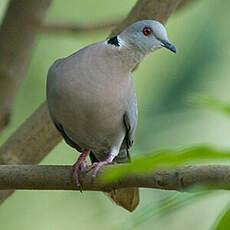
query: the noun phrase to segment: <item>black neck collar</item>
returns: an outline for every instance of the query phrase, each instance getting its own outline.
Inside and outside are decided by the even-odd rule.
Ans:
[[[119,41],[117,37],[117,36],[110,38],[107,43],[118,47],[120,46]]]

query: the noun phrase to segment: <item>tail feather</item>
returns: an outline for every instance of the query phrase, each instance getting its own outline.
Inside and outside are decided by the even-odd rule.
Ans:
[[[135,210],[139,203],[140,198],[139,197],[139,188],[134,188],[128,188],[114,189],[113,191],[109,192],[104,192],[105,195],[112,201],[118,205],[131,212]],[[119,156],[120,157],[114,160],[118,163],[130,162],[130,159],[128,151],[126,153],[126,159],[124,159],[124,153]],[[91,163],[98,162],[98,161],[94,154],[91,151],[90,155]],[[121,151],[124,152],[125,150]]]
[[[110,192],[106,192],[104,193],[107,197],[118,205],[122,207],[131,212],[135,210],[139,203],[139,189],[137,188],[123,188],[121,189],[116,189]]]

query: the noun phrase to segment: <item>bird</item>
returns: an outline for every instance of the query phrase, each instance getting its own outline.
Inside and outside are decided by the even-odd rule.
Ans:
[[[98,171],[102,166],[114,163],[123,163],[131,161],[129,151],[133,144],[136,130],[138,116],[137,103],[133,78],[131,72],[146,56],[154,51],[163,47],[175,53],[177,52],[176,47],[169,41],[165,27],[160,22],[153,20],[142,20],[136,22],[128,27],[118,35],[100,42],[89,45],[66,57],[56,60],[51,66],[48,71],[47,80],[47,93],[48,109],[52,120],[57,129],[63,137],[66,143],[78,151],[80,155],[75,163],[72,167],[72,172],[76,180],[76,186],[81,187],[79,179],[80,172],[89,170],[93,170],[92,177],[96,177]],[[107,194],[117,204],[132,212],[139,203],[139,192],[138,188],[125,188],[123,189],[116,189]],[[92,164],[88,166],[86,160],[89,155]]]

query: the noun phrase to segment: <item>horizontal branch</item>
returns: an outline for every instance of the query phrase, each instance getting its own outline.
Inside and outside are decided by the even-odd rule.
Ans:
[[[110,29],[122,23],[122,18],[125,18],[123,17],[116,17],[119,19],[111,20],[111,19],[106,22],[98,23],[82,23],[64,22],[54,22],[47,21],[49,22],[42,21],[37,25],[40,26],[41,32],[50,33],[87,33],[92,33],[98,31]],[[173,5],[178,4],[178,5],[177,9],[181,9],[193,2],[195,1],[193,0],[181,0],[183,1],[179,1],[179,3],[172,3],[175,4]],[[163,18],[167,12],[167,9],[166,11],[162,11],[164,12],[159,14],[163,16],[158,16],[158,19],[163,21],[164,22],[165,22],[166,18]],[[149,2],[151,1],[147,1],[148,4],[145,4],[151,12],[152,9],[147,6],[152,3]],[[167,2],[166,5],[166,9],[171,6],[169,6]],[[151,18],[153,14],[149,14]],[[153,7],[155,4],[157,3],[153,3]],[[145,12],[147,11],[142,11]]]
[[[163,189],[168,190],[182,190],[196,184],[214,186],[215,189],[230,189],[230,166],[221,165],[188,166],[175,169],[166,169],[144,174],[134,174],[124,177],[117,182],[109,184],[102,183],[101,177],[107,170],[116,167],[120,167],[117,165],[112,165],[101,168],[96,179],[92,181],[92,171],[82,175],[80,179],[83,190],[98,191],[110,191],[115,188],[139,187]],[[0,165],[0,190],[11,189],[28,189],[51,190],[80,190],[76,186],[74,178],[70,179],[70,166],[47,166],[25,165],[10,165],[12,166]]]
[[[90,23],[80,24],[57,22],[44,22],[39,25],[41,27],[41,31],[43,32],[50,33],[56,33],[60,32],[61,33],[65,32],[70,33],[78,33],[93,32],[112,28],[120,23],[120,20],[112,20],[106,23],[105,22],[101,23]]]

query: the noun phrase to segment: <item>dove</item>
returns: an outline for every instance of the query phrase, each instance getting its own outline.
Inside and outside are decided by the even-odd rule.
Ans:
[[[152,20],[142,20],[131,25],[118,35],[101,42],[90,45],[78,51],[67,57],[59,59],[53,63],[48,72],[47,83],[47,98],[50,115],[56,127],[68,145],[69,145],[81,153],[76,162],[72,167],[72,171],[76,180],[76,185],[80,187],[79,175],[81,171],[93,170],[92,174],[94,178],[98,171],[102,166],[114,163],[122,163],[130,161],[129,151],[133,144],[134,140],[138,114],[136,97],[133,78],[131,73],[135,66],[143,60],[145,56],[162,47],[167,48],[176,54],[176,48],[168,39],[166,29],[160,22]],[[122,189],[116,189],[107,195],[117,204],[132,212],[139,203],[139,192],[138,188],[126,188]],[[89,155],[92,163],[89,167],[86,160]]]

